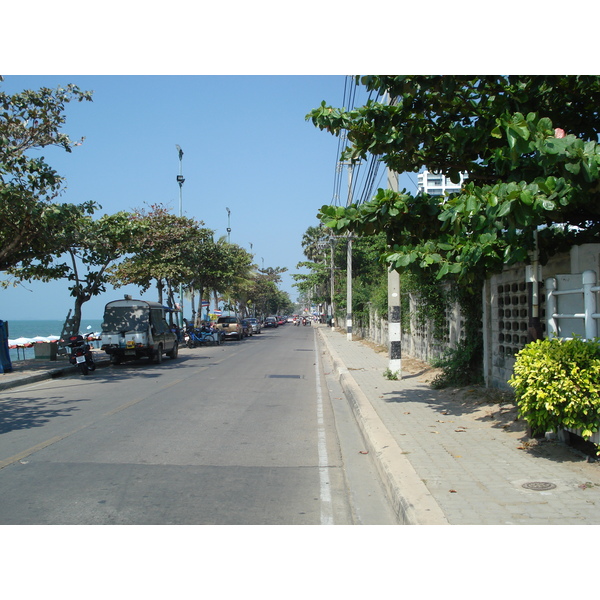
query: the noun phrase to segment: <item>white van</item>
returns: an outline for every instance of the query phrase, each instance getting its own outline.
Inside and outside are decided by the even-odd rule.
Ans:
[[[102,349],[110,356],[111,364],[118,364],[125,360],[131,360],[147,357],[157,363],[162,362],[162,355],[166,354],[173,359],[177,358],[178,352],[178,343],[176,334],[171,329],[166,320],[166,313],[169,309],[156,302],[126,299],[113,301],[106,304],[102,326]]]

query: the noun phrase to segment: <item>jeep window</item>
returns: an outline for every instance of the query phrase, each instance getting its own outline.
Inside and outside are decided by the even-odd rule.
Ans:
[[[152,316],[150,317],[151,323],[154,328],[153,333],[159,335],[165,333],[169,331],[169,327],[163,315],[163,311],[160,309],[154,309],[150,311]]]
[[[148,330],[149,322],[149,317],[147,308],[143,307],[121,306],[115,306],[105,308],[104,319],[102,325],[102,331],[106,333],[112,333],[125,331],[144,332]]]

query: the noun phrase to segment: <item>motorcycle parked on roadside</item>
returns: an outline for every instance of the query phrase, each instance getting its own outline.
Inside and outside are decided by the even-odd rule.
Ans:
[[[96,367],[92,356],[91,347],[84,339],[82,335],[74,335],[69,337],[67,346],[72,349],[69,358],[70,364],[78,366],[83,375],[87,375],[89,371],[94,371]]]
[[[188,327],[185,332],[184,340],[188,348],[194,348],[200,345],[204,345],[209,343],[212,345],[220,345],[222,342],[221,334],[218,330],[207,327],[198,328]]]

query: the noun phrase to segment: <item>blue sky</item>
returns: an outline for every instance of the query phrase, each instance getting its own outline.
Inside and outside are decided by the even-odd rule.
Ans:
[[[183,149],[183,214],[201,220],[219,236],[226,235],[228,207],[231,212],[231,240],[252,252],[259,267],[287,267],[281,287],[295,300],[298,295],[290,273],[298,272],[295,265],[304,259],[300,243],[306,228],[317,224],[316,214],[320,206],[332,201],[339,140],[305,120],[305,115],[324,100],[335,107],[343,105],[346,76],[306,75],[278,76],[102,76],[7,76],[0,86],[7,93],[74,83],[82,89],[94,91],[93,102],[68,104],[65,131],[75,140],[85,136],[85,142],[69,154],[54,148],[43,149],[44,157],[66,180],[66,188],[61,200],[76,203],[92,199],[102,205],[101,215],[162,202],[179,214],[178,157],[176,143]],[[29,283],[1,292],[2,319],[52,318],[63,319],[73,303],[64,281],[49,283]],[[141,297],[136,286],[109,291],[83,305],[85,319],[101,318],[104,304],[127,293]],[[155,301],[156,293],[151,289],[142,296]]]
[[[502,45],[489,46],[489,25],[479,26],[473,2],[435,8],[436,36],[451,32],[451,43],[430,43],[420,27],[426,14],[420,6],[371,2],[368,15],[356,19],[348,12],[341,23],[338,4],[283,4],[268,0],[222,8],[202,3],[181,4],[166,11],[139,11],[139,4],[108,2],[90,18],[74,2],[61,0],[53,4],[35,2],[35,16],[27,19],[27,41],[20,26],[3,30],[4,47],[12,49],[2,69],[5,79],[0,88],[7,92],[72,83],[94,91],[94,102],[69,105],[64,130],[74,139],[85,136],[85,143],[69,154],[50,148],[43,152],[50,164],[66,179],[65,202],[97,201],[109,213],[160,202],[179,210],[179,189],[176,181],[179,165],[176,143],[183,148],[183,214],[201,220],[218,235],[226,235],[228,206],[231,210],[231,241],[251,250],[258,266],[289,268],[281,287],[296,299],[291,274],[303,257],[299,241],[307,227],[317,224],[316,213],[321,205],[332,202],[339,139],[315,128],[304,116],[324,100],[335,107],[343,105],[345,73],[591,72],[580,57],[595,55],[581,47],[576,60],[558,45],[544,48],[544,67],[539,68],[538,38],[520,39],[518,53],[508,53]],[[73,303],[64,281],[46,284],[30,283],[0,293],[0,319],[63,318]],[[127,292],[139,297],[138,288],[122,288],[87,302],[83,318],[101,318],[104,303]],[[521,21],[534,20],[539,27],[555,27],[552,15],[544,25],[537,8],[519,5]],[[22,7],[16,4],[5,7],[6,23],[23,23]],[[496,31],[513,24],[511,11],[496,20]],[[578,16],[561,15],[561,28],[566,32]],[[414,192],[414,178],[401,180],[399,185]],[[594,48],[592,35],[579,42]],[[386,25],[371,26],[383,16]],[[362,104],[366,98],[357,96],[354,104]],[[385,187],[383,176],[375,184]],[[154,299],[151,291],[143,297]]]

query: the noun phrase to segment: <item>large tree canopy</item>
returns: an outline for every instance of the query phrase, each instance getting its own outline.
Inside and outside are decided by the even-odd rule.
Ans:
[[[190,259],[199,245],[212,238],[212,231],[202,228],[202,223],[190,218],[175,216],[164,205],[151,205],[150,210],[138,209],[133,213],[130,225],[135,233],[130,242],[129,249],[130,255],[109,269],[111,282],[116,287],[129,284],[135,284],[144,292],[150,288],[153,283],[157,286],[159,302],[163,302],[163,291],[166,285],[169,305],[174,305],[174,290],[180,285],[186,285],[193,280],[195,273],[195,266]]]
[[[439,171],[458,181],[459,172],[468,172],[469,179],[460,193],[448,198],[382,190],[367,204],[346,207],[322,206],[319,216],[324,224],[339,234],[349,230],[361,234],[385,233],[390,248],[386,258],[394,269],[433,270],[440,277],[454,273],[459,279],[477,281],[486,273],[500,270],[503,265],[526,260],[538,237],[541,259],[567,245],[600,239],[599,133],[600,78],[591,76],[369,76],[358,79],[369,89],[388,95],[389,103],[368,102],[365,106],[348,111],[323,104],[306,116],[317,126],[338,135],[346,131],[350,144],[341,159],[358,160],[370,153],[377,156],[395,172]]]
[[[89,202],[78,205],[54,202],[61,190],[62,178],[45,162],[44,157],[30,157],[30,151],[36,153],[46,146],[56,146],[69,152],[82,141],[74,142],[61,129],[65,121],[65,106],[72,101],[91,100],[91,92],[81,92],[75,85],[55,89],[43,88],[37,91],[27,90],[12,96],[0,91],[0,272],[21,263],[29,265],[32,261],[51,262],[53,256],[66,250],[65,239],[62,233],[66,224],[77,222],[83,215],[91,214],[96,207],[94,203]]]
[[[18,281],[35,279],[46,282],[55,279],[64,278],[69,281],[69,290],[75,301],[71,333],[78,333],[82,314],[82,305],[93,297],[106,291],[106,287],[110,280],[109,268],[130,251],[137,236],[136,224],[130,213],[120,212],[113,215],[105,215],[96,220],[87,214],[63,225],[60,234],[66,251],[52,260],[37,261],[23,261],[19,266],[8,268],[7,273]]]

